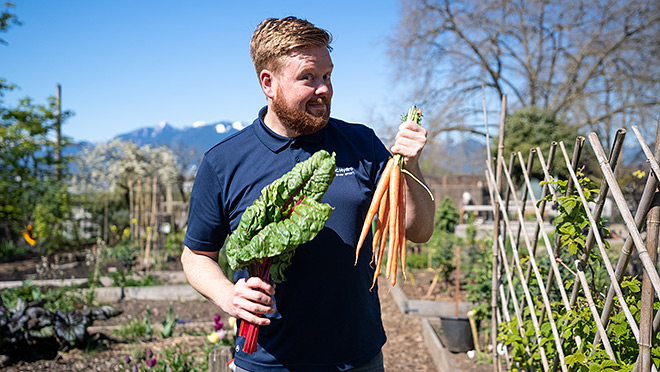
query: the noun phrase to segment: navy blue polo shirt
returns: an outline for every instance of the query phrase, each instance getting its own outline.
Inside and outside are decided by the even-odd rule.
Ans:
[[[292,169],[297,162],[304,161],[320,149],[336,153],[336,177],[322,200],[334,208],[332,215],[315,239],[297,248],[291,264],[284,272],[287,280],[277,285],[275,297],[277,316],[271,318],[271,325],[260,328],[257,350],[253,355],[242,352],[244,337],[237,338],[236,365],[250,371],[341,371],[361,365],[377,355],[386,339],[382,324],[377,288],[370,291],[374,270],[371,260],[371,235],[365,242],[358,264],[354,266],[356,247],[361,227],[378,180],[390,153],[370,128],[360,124],[351,124],[332,118],[324,128],[312,134],[293,138],[282,137],[268,128],[262,121],[267,108],[263,108],[252,125],[218,143],[206,153],[199,167],[193,187],[185,245],[195,251],[219,251],[226,237],[238,226],[242,212],[258,198],[262,188]]]

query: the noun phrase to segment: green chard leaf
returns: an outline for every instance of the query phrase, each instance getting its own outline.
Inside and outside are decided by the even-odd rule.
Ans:
[[[275,283],[285,280],[282,272],[289,265],[296,247],[313,239],[321,230],[332,212],[332,206],[320,202],[335,176],[335,156],[321,149],[305,161],[297,164],[292,170],[262,189],[261,194],[257,200],[245,210],[237,228],[228,238],[226,247],[228,262],[233,271],[260,262],[267,257],[273,257],[270,273]]]

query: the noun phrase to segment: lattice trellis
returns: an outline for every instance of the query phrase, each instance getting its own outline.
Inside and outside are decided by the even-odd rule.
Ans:
[[[546,158],[539,148],[531,150],[526,163],[521,153],[512,154],[508,164],[502,156],[506,100],[504,96],[500,130],[500,141],[497,158],[487,163],[486,177],[495,213],[493,243],[492,332],[494,345],[497,324],[516,318],[519,335],[531,335],[532,344],[525,346],[526,353],[539,353],[543,371],[569,370],[565,357],[576,350],[564,350],[567,346],[558,326],[558,318],[575,307],[579,298],[588,304],[597,332],[592,347],[602,347],[611,360],[619,362],[610,342],[613,330],[607,328],[614,305],[621,310],[639,346],[639,353],[633,371],[658,371],[651,356],[652,342],[660,326],[660,311],[653,313],[654,296],[660,299],[660,280],[657,267],[658,234],[660,230],[660,194],[657,190],[660,171],[660,125],[656,137],[655,156],[636,127],[632,127],[639,145],[646,156],[650,167],[647,181],[634,217],[627,204],[614,173],[627,130],[619,129],[608,158],[595,132],[588,135],[588,141],[599,164],[603,180],[595,203],[589,203],[576,171],[586,139],[581,136],[576,140],[571,158],[563,142],[552,144]],[[560,254],[563,248],[557,236],[551,238],[543,228],[547,209],[551,203],[558,203],[562,197],[554,186],[551,172],[557,152],[565,161],[569,176],[565,194],[576,192],[588,219],[588,230],[584,231],[585,249],[572,265],[561,261]],[[628,231],[614,267],[599,225],[607,195],[612,197]],[[632,305],[639,309],[639,319],[635,319],[620,285],[634,248],[643,267],[641,303]],[[609,283],[604,304],[597,307],[584,270],[595,245],[607,272]],[[535,161],[539,162],[545,176],[540,201],[535,198],[529,174]],[[520,367],[512,364],[508,347],[504,347],[502,358],[493,347],[494,371],[499,370],[504,362],[509,369]],[[525,209],[530,203],[533,208],[536,225],[532,234],[525,227]],[[517,190],[511,175],[515,167],[519,167],[523,177],[523,190],[520,196],[510,190]],[[540,267],[537,261],[539,242],[543,243],[550,267]],[[553,342],[543,342],[542,330],[549,324]],[[533,330],[524,328],[525,320],[531,320]],[[580,346],[583,341],[577,337],[571,345]],[[645,241],[640,232],[645,225],[647,229]],[[540,305],[531,292],[541,294]],[[513,211],[512,217],[499,211]],[[548,358],[548,350],[552,350],[553,358]],[[556,296],[551,302],[550,294]],[[539,286],[530,290],[530,285]],[[525,253],[526,261],[521,258]]]

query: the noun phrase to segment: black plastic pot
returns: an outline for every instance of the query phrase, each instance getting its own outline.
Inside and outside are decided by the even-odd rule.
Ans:
[[[466,352],[474,349],[474,345],[472,333],[468,317],[440,316],[442,333],[441,339],[449,351],[454,352]]]

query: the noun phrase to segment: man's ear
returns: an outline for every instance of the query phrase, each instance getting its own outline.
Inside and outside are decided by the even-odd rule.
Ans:
[[[265,69],[259,74],[259,78],[261,85],[262,89],[267,98],[274,99],[276,90],[276,84],[274,75],[272,71]]]

